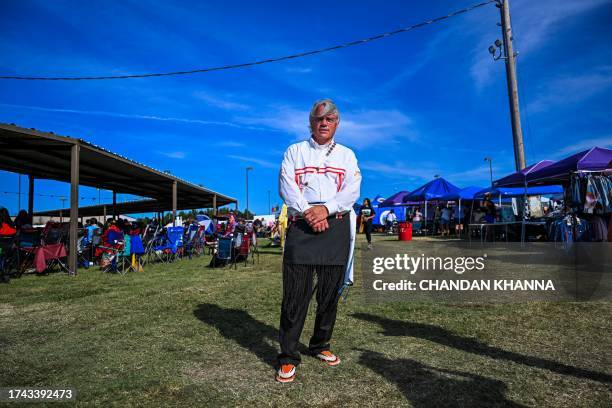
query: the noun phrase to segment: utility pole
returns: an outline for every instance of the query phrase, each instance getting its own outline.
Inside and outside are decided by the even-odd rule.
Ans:
[[[491,187],[493,187],[493,183],[492,166],[492,158],[488,156],[484,158],[484,161],[488,161],[489,162],[490,172],[490,177]]]
[[[516,71],[516,56],[513,46],[513,39],[510,14],[509,5],[509,0],[500,0],[498,4],[501,15],[501,24],[503,39],[506,68],[506,73],[510,107],[512,129],[515,158],[516,171],[520,171],[526,167],[523,139],[520,115],[518,89]]]
[[[21,175],[19,172],[18,177],[18,205],[17,212],[18,214],[21,209]]]
[[[253,167],[250,166],[246,167],[246,204],[245,217],[249,216],[247,214],[249,211],[249,196],[248,179],[249,171],[253,170]]]

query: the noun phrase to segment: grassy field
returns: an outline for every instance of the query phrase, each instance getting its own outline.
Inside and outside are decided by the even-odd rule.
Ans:
[[[209,257],[181,261],[170,265],[147,265],[144,272],[121,276],[83,269],[75,279],[59,273],[41,277],[28,275],[0,287],[0,386],[68,386],[76,389],[78,405],[153,406],[288,406],[292,405],[377,406],[608,406],[612,405],[611,304],[604,302],[446,305],[426,303],[365,304],[358,283],[346,302],[340,305],[333,346],[344,362],[338,367],[328,367],[310,357],[304,357],[294,384],[278,384],[273,380],[281,289],[280,250],[263,248],[258,266],[218,269],[207,268]],[[306,344],[312,329],[313,306],[301,341]]]

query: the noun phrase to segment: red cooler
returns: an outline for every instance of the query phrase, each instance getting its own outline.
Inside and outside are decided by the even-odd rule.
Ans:
[[[412,224],[407,222],[402,222],[398,224],[398,228],[399,232],[398,235],[398,239],[401,241],[408,241],[412,240]]]

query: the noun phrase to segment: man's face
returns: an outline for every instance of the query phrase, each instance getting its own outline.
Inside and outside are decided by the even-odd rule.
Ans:
[[[320,105],[315,112],[316,116],[311,119],[311,123],[312,133],[316,142],[320,144],[326,144],[332,139],[336,131],[338,124],[338,118],[337,114],[330,114],[323,116],[322,115],[325,109],[324,105]]]

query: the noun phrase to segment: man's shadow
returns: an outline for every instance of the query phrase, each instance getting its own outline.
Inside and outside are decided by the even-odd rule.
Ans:
[[[460,371],[434,368],[411,359],[390,359],[379,353],[367,350],[357,349],[362,352],[358,362],[382,376],[389,382],[396,384],[407,400],[415,407],[475,407],[479,406],[496,407],[519,407],[523,406],[505,399],[506,386],[503,382],[474,374]]]
[[[606,383],[612,383],[612,375],[576,367],[534,356],[528,356],[491,346],[476,339],[460,336],[448,330],[437,326],[426,324],[394,320],[365,313],[356,313],[351,316],[362,320],[376,323],[382,327],[384,336],[404,336],[424,339],[459,350],[499,360],[505,360],[562,374]]]
[[[255,354],[260,360],[275,368],[277,364],[276,357],[278,353],[277,349],[269,344],[271,342],[275,345],[278,341],[278,330],[270,325],[259,321],[252,317],[248,312],[238,309],[229,309],[223,308],[217,305],[204,303],[197,306],[193,313],[202,322],[217,328],[222,336],[226,338],[234,341],[244,348]],[[304,345],[300,344],[301,350],[307,350]]]

